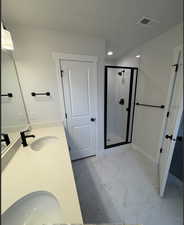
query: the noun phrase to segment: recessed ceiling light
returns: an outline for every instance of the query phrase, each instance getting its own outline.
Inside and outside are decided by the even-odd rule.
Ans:
[[[107,54],[108,56],[112,56],[114,54],[113,51],[108,51]]]
[[[136,55],[136,58],[140,58],[142,56],[140,55]]]

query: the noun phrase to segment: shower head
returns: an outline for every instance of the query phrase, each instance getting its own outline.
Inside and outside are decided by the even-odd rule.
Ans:
[[[123,70],[117,73],[119,74],[117,75],[122,76],[122,72],[124,75],[125,71],[126,70]]]

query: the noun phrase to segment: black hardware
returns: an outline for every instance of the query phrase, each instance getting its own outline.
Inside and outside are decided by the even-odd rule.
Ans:
[[[129,111],[129,108],[126,108],[126,111]]]
[[[61,77],[63,77],[63,72],[65,71],[61,70],[60,73],[61,73]]]
[[[161,106],[157,105],[143,104],[142,104],[138,102],[135,104],[139,106],[151,107],[160,108],[164,108],[166,106],[163,105],[159,105]]]
[[[173,136],[174,135],[168,135],[168,134],[164,137],[167,139],[168,139],[172,140]]]
[[[160,149],[160,153],[162,153],[163,149],[161,147]]]
[[[9,134],[6,134],[2,133],[1,136],[3,136],[3,139],[1,139],[1,142],[5,142],[7,146],[10,144],[10,139],[8,135]]]
[[[105,71],[104,88],[104,147],[105,149],[130,143],[132,142],[133,128],[134,124],[133,123],[134,119],[135,105],[136,94],[137,86],[138,68],[136,67],[115,66],[110,65],[106,65],[105,68],[104,73]],[[119,72],[118,71],[118,75],[122,76],[126,69],[130,71],[130,79],[129,94],[129,98],[127,112],[128,110],[127,117],[127,121],[126,136],[126,140],[118,143],[112,144],[107,144],[107,97],[108,77],[108,69],[111,69],[109,68],[120,69],[123,71]],[[134,96],[133,97],[132,92],[133,88],[135,88],[134,92]],[[132,107],[130,99],[130,97],[133,102],[134,103]],[[131,115],[132,112],[132,117]],[[135,76],[135,80],[134,78]]]
[[[171,139],[174,141],[180,141],[181,143],[182,139],[182,136],[179,136],[175,139]]]
[[[93,122],[97,119],[95,118],[92,118],[90,119],[92,123]]]
[[[29,130],[24,131],[20,132],[21,137],[23,146],[26,147],[28,145],[26,139],[27,138],[31,138],[29,137],[35,138],[35,135],[27,135],[24,133],[29,132]]]
[[[129,138],[130,122],[130,120],[131,114],[130,116],[131,110],[132,94],[133,84],[133,80],[134,70],[131,69],[130,72],[130,77],[129,92],[129,99],[127,111],[128,113],[127,118],[127,122],[126,137],[126,141],[128,144]],[[132,137],[131,138],[132,140]]]
[[[31,92],[31,95],[34,96],[39,95],[43,95],[50,96],[50,92],[40,93]]]
[[[175,67],[175,72],[179,71],[178,70],[179,64],[175,64],[171,66]]]
[[[65,113],[65,117],[67,120],[67,113]]]
[[[122,76],[122,72],[124,75],[125,71],[126,70],[121,70],[123,71],[117,73],[119,74],[117,75]]]
[[[169,117],[169,113],[168,111],[166,117],[168,118]]]
[[[5,94],[1,94],[2,98],[4,96],[10,97],[13,97],[13,94],[12,93],[9,93]]]
[[[133,82],[135,81],[134,88],[135,88],[134,93],[134,97],[133,108],[132,115],[131,130],[131,138],[130,142],[132,142],[133,133],[134,121],[135,106],[136,98],[137,86],[138,72],[138,67],[136,71],[135,69],[136,75],[135,74],[136,77]]]
[[[182,136],[178,136],[177,139],[178,141],[182,141],[183,137],[182,139]]]
[[[119,101],[120,106],[121,105],[124,105],[125,102],[123,98],[122,97]]]

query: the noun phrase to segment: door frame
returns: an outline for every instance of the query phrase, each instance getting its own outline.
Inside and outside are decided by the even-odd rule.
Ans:
[[[99,142],[98,133],[98,125],[99,127],[98,120],[98,100],[97,95],[98,91],[97,86],[97,76],[98,72],[97,68],[98,58],[97,56],[90,56],[86,55],[70,54],[54,52],[52,55],[55,63],[56,69],[56,76],[57,88],[59,96],[60,108],[59,106],[60,115],[61,115],[60,119],[66,129],[67,127],[67,122],[65,114],[66,114],[65,102],[63,84],[61,66],[60,64],[61,60],[75,61],[84,62],[94,63],[94,72],[95,78],[94,76],[95,82],[96,93],[94,97],[96,102],[94,111],[96,115],[96,127],[95,131],[96,139],[96,145],[95,154],[97,151],[97,147]]]
[[[160,150],[162,146],[163,142],[165,129],[167,121],[167,113],[169,109],[171,97],[172,97],[172,92],[174,83],[174,79],[176,71],[175,72],[175,67],[173,67],[173,71],[171,71],[171,73],[169,85],[167,97],[165,107],[163,118],[161,130],[160,135],[160,139],[159,141],[157,154],[156,158],[156,162],[159,167],[160,155],[161,154]],[[182,49],[183,51],[183,46],[181,44],[173,49],[173,63],[176,64],[178,63],[179,55],[179,53]],[[175,65],[170,65],[171,67]],[[176,57],[178,58],[175,58]]]
[[[132,143],[133,127],[134,118],[135,106],[136,99],[137,83],[138,73],[138,69],[137,67],[133,67],[119,66],[105,65],[104,72],[104,77],[105,75],[104,82],[104,149],[106,149],[122,145]],[[134,70],[136,71],[135,76],[136,76],[135,81],[135,87],[134,98],[134,102],[132,114],[131,133],[131,141],[128,141],[128,137],[130,126],[130,117],[131,111],[128,112],[127,120],[126,135],[126,141],[113,144],[107,145],[107,98],[108,80],[108,68],[123,69],[130,69],[130,78],[129,93],[129,97],[128,108],[132,107],[131,106],[132,96],[133,83],[134,77]]]
[[[167,97],[167,102],[166,107],[163,124],[162,127],[162,132],[161,134],[159,146],[160,146],[159,150],[158,163],[158,172],[160,168],[160,163],[161,153],[160,148],[161,150],[164,140],[165,137],[164,137],[166,126],[168,122],[168,118],[167,113],[168,113],[170,109],[171,99],[173,94],[173,90],[175,82],[175,78],[177,74],[177,70],[175,69],[172,73],[170,80],[169,89]],[[173,136],[177,136],[182,116],[183,111],[183,107],[180,107],[178,112],[176,121],[174,129]],[[174,64],[173,66],[177,65],[179,63],[181,54],[181,51],[183,51],[183,47],[182,46],[178,46],[174,48]],[[164,195],[164,188],[163,186],[161,187],[160,185],[160,197],[163,197]],[[173,153],[169,159],[169,163],[167,165],[167,169],[169,172],[169,168],[170,166],[173,155]],[[173,150],[176,143],[175,141],[172,141],[169,148],[173,148]],[[168,176],[166,173],[164,179],[165,180],[162,182],[166,184]],[[182,106],[183,100],[183,99],[182,98],[180,103]],[[173,152],[174,154],[174,149]],[[159,175],[160,177],[160,174]],[[161,186],[161,183],[160,184]]]

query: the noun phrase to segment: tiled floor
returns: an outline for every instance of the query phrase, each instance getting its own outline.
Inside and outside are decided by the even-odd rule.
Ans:
[[[160,198],[158,192],[158,184],[155,167],[152,163],[143,157],[140,153],[131,150],[129,151],[114,151],[102,157],[98,158],[95,157],[73,162],[73,166],[83,217],[85,223],[121,223],[132,224],[155,225],[183,225],[182,218],[182,188],[175,183],[172,179],[169,180],[166,191],[165,198]]]

